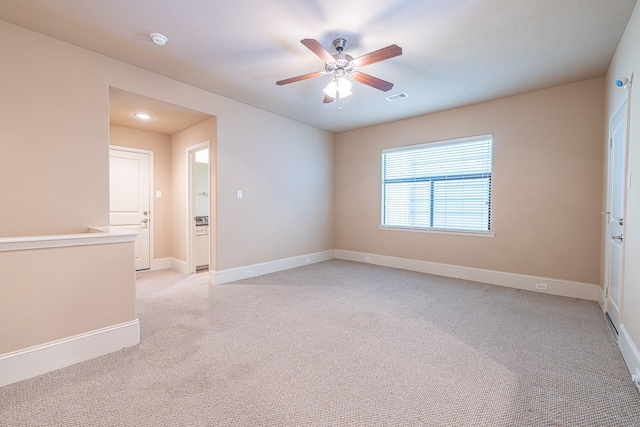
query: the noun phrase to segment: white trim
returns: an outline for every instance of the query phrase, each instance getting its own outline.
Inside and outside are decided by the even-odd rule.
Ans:
[[[133,242],[137,237],[137,233],[128,230],[112,228],[107,226],[105,227],[90,227],[86,233],[55,235],[33,236],[7,237],[0,238],[0,252],[22,250],[52,248],[60,247],[94,245]]]
[[[189,271],[186,261],[179,260],[175,258],[170,258],[170,268],[184,274],[190,274]]]
[[[640,352],[630,336],[628,332],[623,324],[621,324],[619,334],[618,340],[618,344],[624,360],[631,374],[636,374],[636,369],[640,369]]]
[[[394,257],[351,251],[336,249],[334,258],[359,262],[363,262],[390,267],[425,273],[480,282],[508,287],[582,299],[596,301],[598,297],[599,286],[593,284],[542,277],[467,267]],[[548,291],[540,291],[535,288],[536,283],[544,283],[548,286]]]
[[[153,259],[152,261],[150,270],[153,271],[157,270],[170,269],[172,264],[172,259],[170,258],[161,258],[157,259]]]
[[[141,149],[124,146],[113,145],[109,145],[109,149],[112,149],[122,151],[126,151],[144,154],[153,154],[153,151],[144,149]]]
[[[252,277],[259,276],[302,266],[315,263],[326,261],[334,258],[334,249],[320,252],[303,255],[240,267],[217,271],[210,271],[210,284],[222,284],[236,281]],[[244,276],[247,271],[251,272],[251,276]]]
[[[132,321],[92,331],[63,339],[13,352],[0,355],[0,387],[30,378],[65,367],[101,356],[129,347],[139,344],[140,340],[140,334],[139,319]]]
[[[380,230],[390,231],[413,232],[423,233],[440,234],[454,235],[474,237],[491,238],[495,237],[495,232],[481,232],[463,231],[449,230],[435,229],[419,228],[411,227],[391,226],[381,225],[377,227]]]

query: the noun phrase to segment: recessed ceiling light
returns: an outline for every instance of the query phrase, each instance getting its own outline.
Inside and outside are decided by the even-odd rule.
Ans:
[[[158,45],[159,46],[163,46],[167,43],[168,39],[167,37],[162,34],[158,33],[152,33],[151,32],[150,37],[154,44]]]
[[[135,113],[134,116],[142,120],[150,120],[154,118],[150,115],[146,113],[138,112],[139,113]]]

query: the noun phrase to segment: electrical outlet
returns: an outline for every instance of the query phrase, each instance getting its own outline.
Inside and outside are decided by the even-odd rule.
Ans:
[[[250,277],[252,274],[251,270],[248,270],[244,272],[244,276],[246,277]]]
[[[370,263],[371,261],[371,257],[366,256],[365,258],[364,256],[364,260],[366,263]]]
[[[310,264],[311,262],[311,258],[307,258],[306,260],[306,264]]]
[[[547,291],[548,289],[548,285],[543,283],[536,283],[535,285],[535,289],[543,291]]]

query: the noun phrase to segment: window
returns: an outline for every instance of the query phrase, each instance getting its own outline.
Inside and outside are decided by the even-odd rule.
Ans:
[[[382,226],[416,229],[475,232],[489,232],[491,228],[492,135],[480,136],[391,149],[382,151]]]

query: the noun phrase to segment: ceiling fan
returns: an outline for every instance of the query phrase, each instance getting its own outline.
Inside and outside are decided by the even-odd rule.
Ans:
[[[332,42],[337,52],[331,55],[316,39],[304,39],[300,42],[325,62],[325,70],[277,81],[276,85],[283,85],[321,76],[332,73],[333,78],[329,84],[324,90],[324,103],[330,103],[345,97],[351,95],[351,79],[382,91],[388,91],[393,87],[393,83],[388,82],[370,75],[360,72],[359,68],[397,56],[402,55],[402,48],[394,44],[353,59],[350,55],[343,53],[347,41],[341,37]]]

